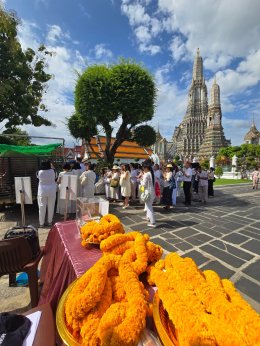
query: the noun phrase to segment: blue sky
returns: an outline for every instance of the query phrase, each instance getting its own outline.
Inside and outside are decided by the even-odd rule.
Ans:
[[[231,138],[233,146],[241,144],[244,136],[251,124],[253,113],[256,125],[260,128],[260,24],[259,20],[260,0],[195,0],[22,0],[4,0],[5,8],[15,10],[20,19],[19,38],[23,48],[30,47],[34,48],[43,43],[56,54],[48,63],[48,69],[54,76],[50,82],[45,101],[49,109],[48,118],[56,124],[56,128],[42,128],[25,127],[31,135],[45,135],[57,137],[65,137],[67,145],[73,145],[74,140],[69,134],[65,124],[66,118],[73,113],[73,92],[75,85],[75,70],[82,71],[91,63],[114,63],[120,57],[133,58],[147,67],[155,77],[158,90],[157,106],[152,125],[159,126],[163,136],[170,140],[175,126],[180,123],[186,111],[188,90],[191,80],[192,66],[197,47],[199,47],[204,61],[204,74],[208,88],[208,96],[215,75],[220,86],[224,129],[227,138]]]

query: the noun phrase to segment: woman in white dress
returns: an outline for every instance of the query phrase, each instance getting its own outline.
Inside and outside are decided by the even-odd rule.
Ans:
[[[44,223],[46,214],[46,207],[48,211],[48,226],[51,226],[53,218],[55,205],[56,196],[56,192],[57,186],[55,180],[55,173],[51,166],[50,162],[42,162],[41,166],[41,170],[37,173],[37,177],[39,180],[38,190],[37,197],[39,209],[39,218],[40,228],[44,227]]]
[[[106,168],[108,169],[105,169],[104,179],[105,189],[106,197],[109,201],[111,197],[110,186],[112,174],[113,173],[109,170],[111,169]]]
[[[66,200],[60,198],[60,190],[62,178],[65,175],[70,175],[74,174],[71,171],[71,166],[69,163],[65,163],[63,166],[63,171],[59,173],[57,181],[58,187],[58,198],[56,212],[61,215],[64,215],[65,213],[66,204]],[[72,208],[72,201],[70,200],[68,200],[67,213],[73,213]]]
[[[129,163],[124,165],[122,165],[122,169],[120,178],[121,194],[124,198],[124,204],[123,209],[126,209],[128,206],[129,208],[129,199],[131,195],[131,184],[130,180],[131,176]]]
[[[112,173],[110,185],[110,191],[112,202],[116,202],[119,198],[119,182],[120,178],[119,171],[119,167],[115,165],[114,165],[112,169]]]
[[[146,218],[149,223],[148,222],[148,227],[156,227],[154,211],[153,210],[153,203],[155,196],[155,190],[154,188],[155,184],[154,173],[151,164],[147,163],[144,163],[143,166],[144,173],[143,178],[141,182],[141,184],[144,188],[144,189],[149,195],[149,197],[147,201],[145,201],[145,204]]]
[[[86,163],[85,165],[86,169],[85,172],[82,173],[80,177],[80,181],[82,188],[82,197],[86,197],[89,198],[94,197],[95,191],[96,174],[93,170],[93,165],[90,163]]]

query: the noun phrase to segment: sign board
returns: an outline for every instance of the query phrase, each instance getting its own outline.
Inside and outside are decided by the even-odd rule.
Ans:
[[[78,180],[78,176],[74,175],[64,175],[61,177],[60,192],[60,199],[66,199],[66,193],[68,187],[68,200],[76,200],[77,198],[77,190]]]
[[[23,192],[24,198],[24,204],[33,204],[32,196],[31,181],[31,177],[15,177],[15,186],[16,202],[17,204],[21,204],[21,192]]]

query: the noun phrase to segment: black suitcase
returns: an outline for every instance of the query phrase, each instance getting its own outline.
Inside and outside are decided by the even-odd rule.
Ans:
[[[38,229],[31,225],[27,225],[29,226],[19,227],[13,227],[8,230],[5,234],[4,239],[9,239],[19,237],[23,237],[27,240],[32,251],[33,257],[34,258],[36,258],[40,251],[40,247],[38,233]]]

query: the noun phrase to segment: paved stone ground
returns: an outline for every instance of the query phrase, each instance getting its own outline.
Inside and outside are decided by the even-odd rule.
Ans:
[[[150,235],[153,241],[163,247],[166,253],[176,251],[183,256],[193,258],[201,269],[213,269],[223,278],[228,278],[233,281],[245,298],[256,310],[260,313],[260,191],[253,191],[250,185],[239,185],[220,187],[215,187],[215,197],[210,199],[207,205],[202,205],[194,200],[191,207],[187,207],[182,204],[183,198],[179,198],[176,208],[169,212],[164,212],[160,206],[155,206],[157,225],[155,229],[148,228],[146,223],[142,218],[144,214],[142,206],[133,206],[126,210],[117,205],[111,205],[110,211],[117,214],[128,230],[139,230]],[[0,311],[7,310],[24,309],[29,303],[28,288],[8,288],[7,278],[3,276],[0,280]],[[19,209],[14,208],[0,215],[0,237],[19,217]],[[29,206],[30,217],[28,221],[37,225],[37,209]],[[41,243],[44,244],[49,229],[39,230]]]

